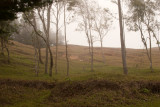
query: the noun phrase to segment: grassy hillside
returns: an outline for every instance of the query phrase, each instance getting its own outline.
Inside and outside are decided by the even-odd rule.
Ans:
[[[155,72],[156,73],[150,73],[149,66],[149,62],[146,55],[144,50],[127,49],[127,62],[129,69],[129,74],[127,77],[123,75],[121,59],[121,53],[120,49],[112,48],[104,48],[104,51],[106,63],[104,65],[103,60],[101,54],[100,48],[95,48],[94,56],[94,71],[96,72],[90,72],[89,56],[87,47],[79,46],[75,46],[71,45],[70,47],[69,45],[70,65],[70,79],[73,80],[81,80],[91,78],[95,79],[98,78],[103,78],[107,79],[111,78],[111,79],[119,77],[119,79],[128,78],[126,77],[133,78],[131,77],[136,78],[159,79],[159,75],[160,69],[159,64],[160,66],[160,60],[159,56],[160,52],[157,48],[153,48],[153,65]],[[58,67],[58,75],[53,75],[53,78],[48,77],[48,75],[44,75],[44,65],[40,65],[40,73],[39,77],[35,77],[34,68],[35,64],[34,63],[34,49],[30,46],[24,45],[20,43],[16,42],[13,42],[14,45],[10,45],[9,47],[11,56],[11,62],[12,63],[8,64],[7,63],[6,57],[1,56],[0,59],[0,78],[24,79],[43,80],[47,80],[51,81],[53,80],[62,81],[66,79],[66,68],[65,55],[65,51],[64,46],[60,46],[58,60],[59,58]],[[44,62],[45,56],[45,49],[42,49],[42,56]],[[52,49],[53,53],[55,52],[55,48],[53,46]]]
[[[44,66],[42,63],[40,66],[40,73],[38,77],[35,76],[34,67],[34,49],[30,46],[25,45],[17,42],[12,41],[14,45],[9,45],[9,49],[11,54],[11,62],[9,65],[7,62],[7,57],[0,56],[0,106],[27,107],[34,107],[38,106],[51,107],[55,106],[60,107],[65,107],[63,106],[72,107],[96,106],[123,107],[158,107],[160,100],[160,66],[160,60],[159,56],[160,52],[157,48],[153,48],[153,61],[154,73],[151,73],[149,69],[149,62],[145,53],[145,50],[137,49],[127,49],[127,59],[129,70],[129,75],[125,76],[123,73],[121,61],[121,50],[117,48],[104,48],[104,53],[106,62],[104,65],[101,53],[100,48],[94,48],[94,72],[90,72],[89,56],[87,47],[81,46],[69,45],[70,65],[70,75],[67,79],[66,73],[65,50],[65,46],[60,46],[59,50],[58,63],[58,73],[57,75],[53,73],[53,77],[48,77],[50,76],[44,74]],[[44,62],[45,56],[45,49],[42,49],[42,57]],[[56,48],[52,47],[53,54]]]

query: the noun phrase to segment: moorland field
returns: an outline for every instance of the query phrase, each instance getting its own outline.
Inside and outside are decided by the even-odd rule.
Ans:
[[[82,46],[73,45],[69,45],[69,52],[70,68],[69,77],[66,76],[66,69],[65,50],[65,46],[59,46],[58,59],[58,74],[55,74],[53,69],[53,76],[51,77],[44,73],[44,64],[40,64],[40,70],[39,75],[40,76],[36,77],[35,72],[35,66],[34,51],[33,47],[29,45],[25,45],[11,40],[11,45],[9,45],[10,55],[11,60],[9,64],[7,61],[7,55],[3,56],[2,54],[0,57],[0,106],[3,107],[63,107],[125,107],[160,107],[160,51],[156,48],[152,48],[153,64],[154,72],[152,73],[149,68],[149,62],[146,55],[145,50],[141,49],[127,49],[127,55],[128,75],[124,75],[123,73],[121,57],[121,48],[104,48],[104,53],[105,59],[102,57],[101,52],[99,47],[94,48],[94,72],[90,72],[90,58],[88,52],[88,47]],[[42,58],[45,62],[45,49],[42,49]],[[51,47],[54,54],[55,47]]]

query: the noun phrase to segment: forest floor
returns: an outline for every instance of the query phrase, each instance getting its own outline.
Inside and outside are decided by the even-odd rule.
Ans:
[[[123,70],[121,66],[121,53],[120,49],[116,48],[104,48],[105,59],[106,61],[104,64],[100,52],[100,48],[95,48],[94,67],[94,72],[90,72],[89,56],[87,47],[77,46],[73,45],[69,46],[70,60],[70,74],[68,78],[66,75],[66,70],[65,55],[64,46],[60,46],[59,53],[58,70],[58,74],[53,73],[53,77],[49,77],[48,75],[44,74],[44,66],[42,63],[40,66],[40,70],[38,78],[35,76],[34,67],[34,49],[30,46],[21,44],[17,42],[13,42],[10,46],[11,59],[11,63],[7,63],[6,56],[0,56],[0,107],[38,107],[36,106],[43,107],[104,107],[160,107],[160,59],[159,55],[160,53],[157,48],[153,48],[153,63],[154,71],[152,74],[149,69],[149,63],[145,54],[145,50],[127,49],[127,58],[129,73],[127,76],[123,74]],[[42,55],[43,61],[45,58],[45,49],[42,49]],[[54,46],[52,49],[54,53]]]

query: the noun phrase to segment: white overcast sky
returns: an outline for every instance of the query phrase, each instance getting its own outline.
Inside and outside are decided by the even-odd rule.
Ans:
[[[113,47],[118,48],[116,47],[121,47],[120,42],[119,26],[119,22],[115,20],[114,21],[114,22],[112,26],[112,28],[104,40],[103,45],[104,43],[104,47]],[[72,24],[68,26],[68,32],[67,30],[68,38],[68,43],[71,44],[79,45],[88,46],[87,39],[84,33],[85,32],[79,32],[75,31],[75,30],[77,26],[74,24]],[[128,32],[127,29],[125,35],[126,41],[126,47],[129,48],[133,48],[137,49],[144,48],[144,47],[141,41],[140,34],[138,33],[132,32]],[[110,0],[97,0],[100,6],[104,7],[108,7],[110,10],[111,11],[118,15],[117,13],[118,9],[116,4],[111,3]],[[97,42],[95,43],[94,44],[95,48],[96,47],[100,46],[100,44],[101,43]],[[154,40],[153,47],[156,47],[155,41]]]

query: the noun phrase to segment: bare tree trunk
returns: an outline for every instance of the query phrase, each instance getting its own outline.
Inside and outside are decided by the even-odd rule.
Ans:
[[[93,65],[94,59],[94,50],[93,52],[94,49],[93,44],[93,40],[91,40],[91,70],[93,73],[94,69],[93,70],[94,63]]]
[[[88,50],[90,58],[91,58],[91,42],[89,36],[88,31],[86,31],[86,34],[88,42]],[[89,62],[90,64],[90,59]],[[86,27],[86,29],[87,29],[87,28]]]
[[[38,58],[37,57],[38,62],[37,60],[37,67],[38,65],[37,72],[37,77],[39,74],[39,64],[40,62]]]
[[[52,5],[53,4],[49,5],[48,4],[47,11],[47,27],[45,23],[44,9],[43,11],[42,15],[43,13],[43,17],[40,13],[40,10],[38,10],[38,13],[41,20],[43,24],[43,28],[46,36],[46,56],[45,69],[45,73],[48,73],[47,70],[48,72],[48,50],[50,54],[50,66],[49,71],[49,76],[52,76],[53,62],[53,57],[52,52],[50,46],[50,40],[49,42],[50,38],[49,40],[50,34],[49,35],[50,31],[50,13]]]
[[[51,61],[50,68],[50,76],[52,76],[53,61],[53,58],[49,43],[49,35],[50,34],[46,35],[46,39],[45,37],[42,37],[44,36],[40,34],[37,30],[36,24],[35,17],[33,17],[34,19],[34,24],[29,20],[28,16],[24,13],[25,16],[30,25],[33,27],[36,34],[43,39],[46,44],[46,56],[45,69],[45,73],[48,73],[48,48],[49,46],[50,57],[51,55],[50,59],[51,59],[50,63]],[[45,24],[45,23],[41,15],[40,16],[40,12],[38,9],[38,13],[43,24],[43,27],[46,34],[47,34],[47,30]],[[50,20],[48,21],[49,23],[50,25]],[[51,26],[49,25],[48,25],[49,27]],[[50,8],[51,10],[51,7]],[[50,17],[50,14],[49,15]],[[48,31],[49,33],[49,30]]]
[[[38,50],[39,56],[39,60],[41,64],[43,64],[41,52],[41,48],[39,46]]]
[[[8,59],[7,60],[9,64],[10,62],[10,53],[8,48],[6,44],[6,41],[4,41],[4,46],[7,52]]]
[[[46,51],[45,64],[45,74],[48,74],[48,47],[46,43]],[[48,39],[47,42],[48,44]]]
[[[36,34],[37,42],[37,46],[38,44],[37,48],[38,48],[39,60],[40,63],[43,64],[41,53],[41,47],[39,42],[39,38]]]
[[[32,41],[35,52],[34,59],[35,57],[35,73],[38,78],[39,70],[39,56],[37,47],[38,43],[37,37],[36,33],[34,38],[34,33],[32,33],[31,38],[32,36]]]
[[[151,62],[150,53],[149,53],[147,44],[142,31],[142,28],[139,27],[140,33],[141,33],[141,37],[143,44],[144,44],[147,55],[148,58],[150,63],[150,70],[152,65]],[[151,46],[151,45],[150,44],[150,46]]]
[[[55,72],[57,75],[58,71],[58,67],[57,69],[58,63],[57,65],[58,61],[58,33],[56,33],[56,51],[55,64]],[[58,32],[57,30],[56,32]]]
[[[94,53],[93,40],[91,28],[91,20],[89,18],[89,27],[90,35],[89,33],[90,37],[90,41],[91,49],[91,54],[90,52],[91,56],[91,72],[93,72],[94,71],[93,66],[94,66],[93,61],[94,63]],[[89,13],[88,12],[88,14],[89,14]]]
[[[121,50],[122,56],[123,68],[124,74],[126,74],[127,76],[128,72],[126,60],[126,51],[125,46],[124,37],[123,38],[124,34],[123,30],[124,32],[123,28],[122,17],[121,2],[122,1],[118,0],[118,4],[119,18],[120,31],[121,45]]]
[[[98,25],[95,18],[94,19],[96,30],[96,32],[98,32],[100,40],[101,48],[102,61],[105,65],[106,61],[104,56],[103,47],[103,39],[105,35],[102,36],[101,29],[101,27],[98,27]]]
[[[92,72],[95,70],[93,69],[94,65],[94,51],[93,42],[92,31],[92,27],[91,29],[92,25],[92,19],[90,15],[87,2],[85,1],[86,6],[87,10],[87,14],[88,18],[87,17],[88,22],[89,34],[90,42],[90,46],[91,50],[90,48],[91,52],[90,54],[91,56],[91,72]]]
[[[42,65],[43,63],[43,62],[41,58],[41,52],[39,40],[38,34],[36,32],[36,36],[35,34],[36,38],[37,44],[36,42],[37,46],[37,47],[34,48],[38,48],[38,53],[39,53],[38,58],[39,56],[38,64],[39,66],[39,61]],[[46,45],[46,53],[45,66],[45,74],[49,73],[48,72],[48,48]],[[35,31],[37,31],[37,25],[36,20],[34,14],[35,13],[31,13],[33,14],[33,20]],[[37,50],[37,49],[35,50],[36,52]],[[46,39],[46,41],[47,41],[47,40]],[[39,67],[38,68],[39,70]]]
[[[152,48],[152,44],[151,44],[152,42],[151,41],[153,40],[151,39],[151,32],[150,32],[151,29],[149,28],[149,25],[147,23],[146,25],[148,29],[148,34],[149,34],[149,43],[150,45],[149,45],[150,49],[148,50],[148,46],[147,46],[147,43],[144,37],[144,36],[142,31],[142,27],[141,28],[139,23],[139,29],[141,33],[141,38],[144,45],[146,49],[146,52],[150,63],[150,70],[151,70],[151,72],[154,72],[153,67],[152,67],[152,49],[151,48]],[[142,25],[141,26],[142,26]],[[153,32],[152,33],[153,33]]]
[[[90,35],[89,33],[90,37],[90,48],[91,62],[91,72],[95,71],[94,70],[93,68],[94,64],[93,65],[94,61],[94,53],[93,40],[91,28],[91,24],[90,19],[88,19],[89,21],[89,31]],[[88,14],[89,14],[89,13],[88,12]]]
[[[152,40],[151,36],[150,31],[148,31],[149,35],[150,48],[150,68],[151,72],[155,72],[153,71],[152,62]]]
[[[150,56],[148,50],[147,44],[143,34],[142,27],[141,29],[140,25],[139,23],[139,28],[141,35],[141,39],[146,49],[147,56],[150,61]]]
[[[58,37],[59,33],[59,6],[58,1],[56,5],[57,5],[57,11],[56,24],[56,52],[55,65],[55,72],[57,75],[58,71],[58,49],[59,41]]]
[[[160,52],[160,46],[159,37],[157,38],[155,33],[154,33],[153,29],[150,28],[151,33],[152,31],[153,36],[156,40],[159,50]],[[158,30],[158,37],[159,35],[159,28]]]
[[[89,33],[89,27],[88,29],[89,23],[89,18],[88,20],[89,16],[89,13],[88,8],[87,10],[88,18],[84,15],[82,14],[84,14],[83,11],[83,7],[80,6],[79,8],[80,8],[81,13],[83,20],[83,22],[85,26],[84,25],[85,29],[85,33],[87,37],[88,42],[88,46],[89,58],[89,63],[91,63],[92,56],[91,58],[92,55],[91,54],[91,39]],[[86,4],[88,3],[86,1],[82,1]],[[87,8],[87,6],[85,7]]]
[[[36,47],[36,46],[34,46],[35,52],[35,72],[37,77],[38,77],[39,71],[39,60],[38,55],[39,57],[38,52],[38,51]],[[36,41],[35,44],[36,45]]]
[[[49,5],[47,13],[47,20],[48,18],[47,23],[47,33],[48,47],[50,55],[50,63],[49,76],[52,76],[53,62],[53,57],[52,52],[50,47],[50,43],[49,39],[50,35],[49,36],[50,30],[50,12],[52,5]]]
[[[53,57],[52,52],[50,47],[49,46],[50,58],[50,67],[49,72],[49,76],[52,76],[53,64]]]
[[[101,48],[102,60],[105,65],[106,62],[103,49],[103,40],[101,36],[100,40],[101,44]]]
[[[64,29],[65,41],[66,51],[66,55],[67,69],[67,76],[69,76],[69,63],[68,52],[68,48],[67,39],[66,26],[66,1],[64,1]]]
[[[158,39],[155,34],[153,34],[157,41],[158,47],[160,52],[160,47],[159,34],[159,28],[157,26],[158,30]]]
[[[2,38],[1,39],[1,53],[4,57],[4,42]]]

